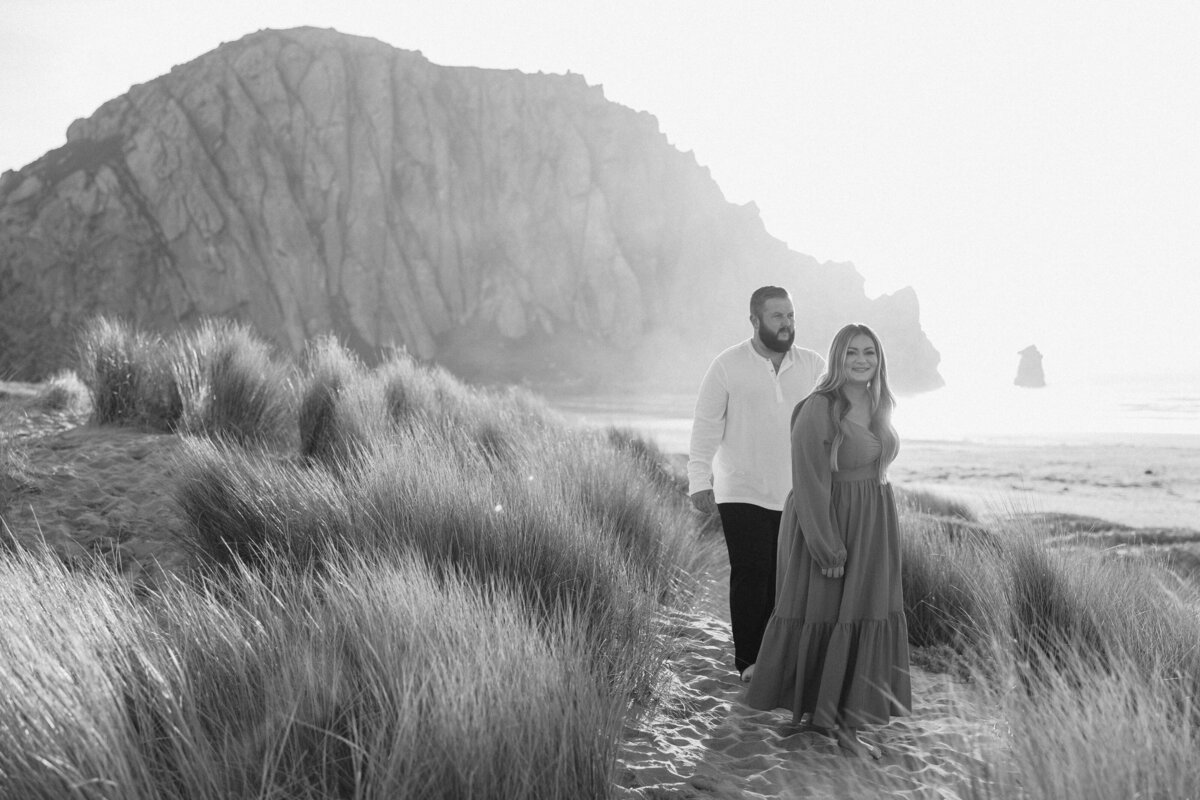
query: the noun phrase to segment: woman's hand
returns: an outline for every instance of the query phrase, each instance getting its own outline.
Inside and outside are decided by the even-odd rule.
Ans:
[[[836,566],[838,567],[826,568],[821,568],[821,574],[825,577],[833,579],[841,578],[844,574],[844,566]]]

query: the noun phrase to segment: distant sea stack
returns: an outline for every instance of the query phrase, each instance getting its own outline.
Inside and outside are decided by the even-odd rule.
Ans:
[[[896,389],[911,392],[939,387],[938,354],[921,329],[917,298],[910,288],[870,300],[853,265],[815,262],[766,233],[756,207],[729,204],[705,167],[670,144],[653,116],[610,102],[582,77],[442,66],[375,40],[304,28],[251,34],[138,86],[69,126],[66,145],[0,178],[0,376],[36,380],[70,363],[74,332],[90,316],[103,312],[165,334],[210,316],[241,320],[293,354],[318,335],[333,333],[370,362],[394,347],[440,363],[466,379],[600,387],[636,381],[691,390],[714,353],[750,335],[747,298],[761,284],[778,284],[794,292],[799,343],[824,353],[835,330],[851,320],[871,324],[884,339]]]
[[[1043,356],[1035,345],[1031,345],[1018,352],[1020,359],[1014,384],[1018,386],[1032,388],[1043,388],[1046,384],[1042,364]]]

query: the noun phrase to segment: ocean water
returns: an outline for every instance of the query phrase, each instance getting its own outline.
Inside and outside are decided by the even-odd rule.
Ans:
[[[1200,381],[1114,381],[1110,380],[1046,385],[1036,389],[999,384],[965,382],[928,393],[898,399],[894,422],[904,437],[937,440],[1010,438],[1043,439],[1094,437],[1136,440],[1138,436],[1160,439],[1177,436],[1185,439],[1200,436]]]
[[[960,380],[932,392],[899,397],[893,420],[902,439],[940,441],[1022,441],[1048,444],[1085,439],[1096,441],[1163,444],[1173,442],[1200,448],[1200,376],[1163,379],[1093,380],[1052,384],[1035,389],[1017,387],[1009,383]],[[643,395],[612,393],[549,398],[551,405],[575,422],[586,425],[627,427],[653,439],[667,452],[687,452],[695,395],[686,392]]]

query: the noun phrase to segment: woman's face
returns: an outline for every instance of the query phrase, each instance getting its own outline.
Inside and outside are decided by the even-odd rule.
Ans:
[[[844,365],[848,383],[860,385],[865,385],[874,379],[878,369],[879,357],[872,338],[865,334],[860,333],[855,335],[849,342],[846,352]]]

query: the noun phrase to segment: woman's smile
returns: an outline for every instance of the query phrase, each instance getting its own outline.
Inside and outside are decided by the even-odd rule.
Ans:
[[[873,341],[870,337],[863,334],[858,334],[852,338],[848,344],[844,359],[847,379],[854,383],[869,383],[875,376],[879,361],[878,355]]]

